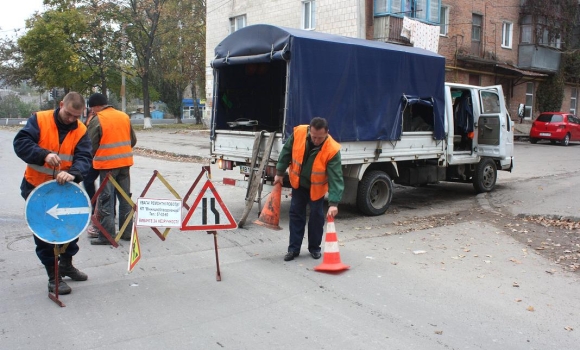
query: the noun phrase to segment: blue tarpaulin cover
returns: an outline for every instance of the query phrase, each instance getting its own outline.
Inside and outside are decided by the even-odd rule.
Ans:
[[[312,117],[319,116],[326,118],[329,123],[330,134],[339,142],[352,141],[401,140],[402,114],[399,108],[404,95],[419,96],[430,99],[433,103],[434,125],[433,137],[439,140],[444,138],[444,100],[445,60],[443,56],[423,49],[303,30],[266,25],[254,25],[240,29],[227,37],[215,48],[215,57],[211,64],[216,69],[230,65],[269,62],[283,60],[287,61],[289,78],[288,101],[284,128],[285,138],[291,134],[294,126],[308,123]]]

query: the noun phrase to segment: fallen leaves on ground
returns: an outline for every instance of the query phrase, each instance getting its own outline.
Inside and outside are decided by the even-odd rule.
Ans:
[[[152,158],[161,159],[172,161],[180,162],[203,163],[209,163],[209,158],[197,156],[186,155],[163,151],[154,150],[138,147],[133,148],[133,153],[136,155]]]

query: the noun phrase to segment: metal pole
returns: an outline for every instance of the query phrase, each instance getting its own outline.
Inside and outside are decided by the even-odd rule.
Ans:
[[[122,76],[121,92],[122,102],[122,110],[125,114],[126,112],[126,105],[125,86],[125,74],[124,69],[123,67]]]

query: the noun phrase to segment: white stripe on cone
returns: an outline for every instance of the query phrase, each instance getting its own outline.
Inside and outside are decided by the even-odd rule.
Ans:
[[[330,222],[327,222],[327,233],[329,232],[333,233],[337,232],[335,230],[335,224],[332,220],[332,222],[328,221]]]
[[[324,253],[338,253],[339,251],[339,249],[338,242],[334,241],[336,242],[326,242],[325,245]]]

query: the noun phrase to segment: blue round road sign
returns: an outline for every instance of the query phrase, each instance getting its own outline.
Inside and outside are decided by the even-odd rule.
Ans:
[[[25,204],[25,218],[28,225],[32,232],[40,239],[48,243],[55,244],[63,244],[71,241],[78,237],[88,226],[90,219],[91,211],[90,200],[86,192],[77,184],[72,182],[68,182],[62,185],[58,184],[55,179],[44,183],[35,188],[28,197]]]

